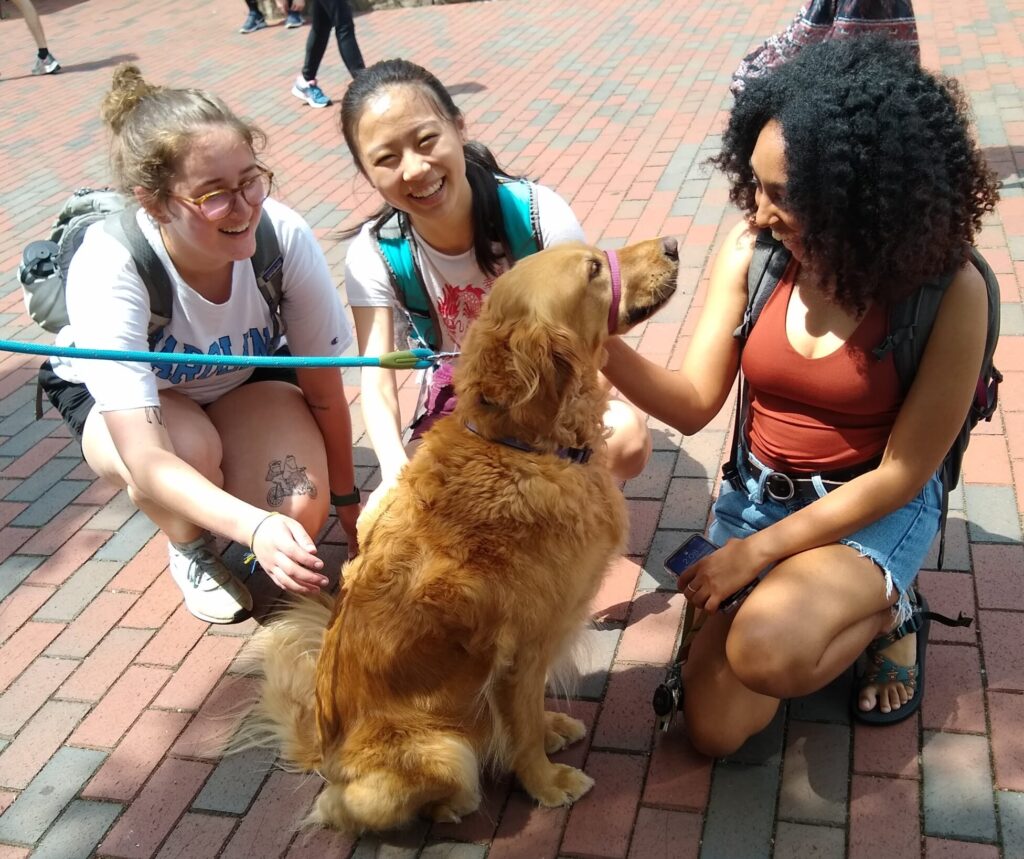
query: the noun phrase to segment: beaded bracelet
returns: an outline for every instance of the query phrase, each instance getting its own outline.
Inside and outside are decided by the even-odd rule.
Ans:
[[[355,488],[349,493],[341,495],[330,492],[330,500],[332,505],[340,507],[358,505],[361,501],[361,494],[359,488]]]

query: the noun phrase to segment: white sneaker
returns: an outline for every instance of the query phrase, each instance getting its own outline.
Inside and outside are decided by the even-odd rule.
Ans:
[[[48,52],[45,58],[37,58],[34,66],[32,70],[32,75],[51,74],[59,71],[61,66],[54,56]]]
[[[190,543],[180,544],[169,542],[170,571],[174,580],[182,591],[186,607],[196,617],[210,623],[228,624],[247,618],[253,606],[252,597],[246,587],[232,575],[214,549],[212,535],[206,532]]]

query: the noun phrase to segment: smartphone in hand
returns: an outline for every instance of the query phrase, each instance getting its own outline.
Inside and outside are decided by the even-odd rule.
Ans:
[[[667,557],[664,563],[666,570],[677,577],[699,560],[711,554],[719,548],[701,535],[695,533],[685,541]],[[725,598],[719,605],[719,609],[725,612],[730,612],[738,607],[758,583],[759,579],[755,579],[739,591]]]
[[[718,547],[699,534],[694,534],[685,541],[666,558],[664,564],[667,571],[678,577],[688,568],[699,560],[713,553]]]

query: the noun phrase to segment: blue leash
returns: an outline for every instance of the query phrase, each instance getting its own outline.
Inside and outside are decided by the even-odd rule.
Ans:
[[[302,356],[242,356],[182,353],[165,353],[145,351],[126,351],[76,348],[9,340],[0,340],[0,350],[5,351],[54,357],[140,362],[157,364],[175,361],[198,365],[296,367],[327,367],[378,366],[389,369],[425,369],[448,357],[454,357],[454,353],[434,353],[431,349],[419,348],[392,352],[379,356],[306,357]]]

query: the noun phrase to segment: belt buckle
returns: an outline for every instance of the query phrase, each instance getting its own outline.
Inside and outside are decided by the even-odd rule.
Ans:
[[[770,497],[774,500],[781,502],[789,501],[795,497],[795,486],[791,478],[786,474],[779,472],[772,472],[765,481],[764,487]]]

